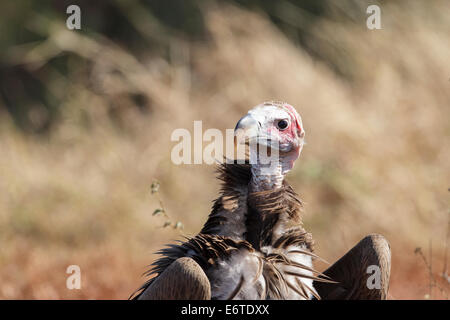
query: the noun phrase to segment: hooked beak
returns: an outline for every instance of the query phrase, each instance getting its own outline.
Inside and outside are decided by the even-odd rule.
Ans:
[[[272,138],[263,132],[261,130],[261,124],[252,114],[247,114],[239,120],[236,126],[234,131],[235,137],[239,144],[249,144],[256,143],[256,145],[264,146],[268,147],[272,149],[279,149],[280,146],[277,144],[277,140]]]
[[[260,125],[259,123],[251,114],[247,114],[238,121],[234,130],[234,133],[240,143],[244,143],[249,141],[258,137],[259,133]]]
[[[259,128],[259,124],[258,122],[251,114],[247,114],[238,121],[235,128],[235,132],[239,129],[246,131],[249,130],[254,130],[254,129],[258,130]]]

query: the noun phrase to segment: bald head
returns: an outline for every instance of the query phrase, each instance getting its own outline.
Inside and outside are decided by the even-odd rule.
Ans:
[[[252,108],[244,117],[240,119],[236,126],[235,131],[240,133],[244,137],[246,142],[254,142],[258,145],[267,147],[278,152],[281,163],[286,172],[293,167],[294,162],[298,157],[303,146],[305,132],[303,127],[302,120],[295,108],[287,103],[271,101],[272,102],[265,102]]]

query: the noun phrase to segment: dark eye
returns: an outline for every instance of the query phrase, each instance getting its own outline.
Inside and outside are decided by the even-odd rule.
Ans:
[[[289,124],[289,122],[288,121],[283,119],[284,120],[280,120],[277,124],[277,127],[281,130],[283,130],[287,128]]]

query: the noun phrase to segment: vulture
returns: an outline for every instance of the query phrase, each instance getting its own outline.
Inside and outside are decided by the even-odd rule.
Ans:
[[[219,197],[215,200],[209,217],[198,235],[175,244],[171,244],[157,252],[162,256],[151,265],[150,270],[144,274],[151,278],[132,295],[132,299],[178,300],[235,299],[257,300],[271,299],[311,300],[316,299],[386,299],[389,285],[390,267],[390,246],[383,236],[376,234],[366,236],[340,259],[323,272],[318,272],[313,265],[314,260],[320,259],[314,252],[312,236],[304,228],[302,222],[302,202],[284,177],[291,170],[303,147],[305,134],[301,117],[292,106],[284,102],[270,101],[256,106],[237,122],[235,129],[237,143],[247,146],[247,159],[226,161],[218,167],[218,177],[222,183]]]

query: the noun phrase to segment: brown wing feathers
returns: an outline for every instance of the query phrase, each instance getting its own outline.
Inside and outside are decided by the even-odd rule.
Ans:
[[[229,238],[213,235],[198,234],[197,236],[179,244],[170,244],[157,252],[159,254],[163,256],[150,265],[150,269],[143,274],[146,276],[154,276],[134,293],[134,299],[138,298],[157,278],[161,274],[174,262],[180,258],[187,256],[191,258],[204,270],[206,270],[214,265],[220,260],[225,260],[230,256],[233,251],[245,249],[251,252],[254,251],[248,242],[244,241],[235,241]]]
[[[281,188],[277,190],[249,193],[247,188],[251,176],[249,164],[223,164],[219,168],[219,178],[222,182],[221,195],[214,203],[211,213],[200,234],[193,238],[179,244],[172,244],[157,252],[163,256],[153,263],[149,271],[144,275],[154,277],[145,283],[138,291],[137,297],[149,287],[158,276],[179,258],[189,256],[207,273],[208,268],[213,268],[218,261],[229,259],[233,253],[241,249],[256,253],[260,258],[260,263],[254,279],[242,279],[230,297],[238,295],[245,281],[254,281],[259,278],[258,274],[263,274],[266,289],[261,294],[261,298],[282,299],[289,287],[305,298],[316,294],[313,289],[299,281],[292,283],[287,280],[286,276],[310,278],[320,281],[329,281],[327,277],[309,267],[291,260],[288,255],[294,253],[300,253],[314,257],[318,257],[312,253],[313,243],[311,235],[304,230],[301,223],[301,216],[302,204],[291,187],[285,182]],[[227,224],[234,224],[230,230],[242,228],[246,231],[241,236],[237,233],[231,234],[232,238],[227,236]],[[271,245],[276,252],[267,255],[259,252],[260,247]],[[282,266],[289,266],[300,271],[299,272],[283,270]],[[314,275],[304,275],[301,270],[311,271]],[[277,227],[282,236],[275,236],[274,231]],[[242,215],[241,220],[237,219],[235,215]],[[286,250],[293,247],[296,249]]]

